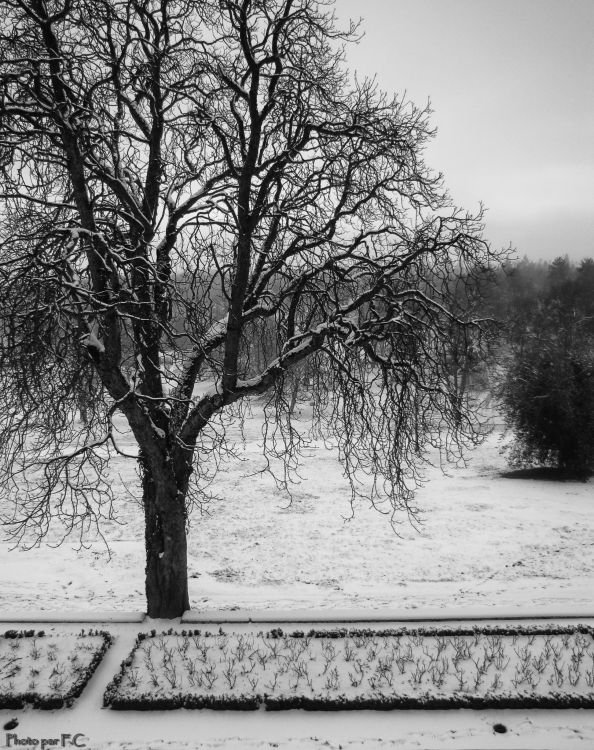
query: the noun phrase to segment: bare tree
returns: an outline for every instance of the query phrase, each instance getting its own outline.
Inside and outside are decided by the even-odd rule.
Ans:
[[[426,168],[421,155],[431,133],[427,112],[399,98],[389,99],[370,81],[353,81],[344,69],[342,45],[356,39],[356,25],[343,33],[336,29],[329,2],[309,0],[3,0],[0,12],[0,161],[2,170],[0,248],[0,375],[2,490],[18,502],[10,522],[17,539],[31,528],[41,539],[56,515],[79,534],[111,512],[112,500],[103,470],[118,445],[112,424],[116,412],[124,415],[138,444],[146,528],[146,592],[150,617],[176,617],[188,608],[186,533],[187,512],[193,498],[199,501],[204,453],[226,450],[222,435],[211,426],[221,414],[250,395],[271,392],[272,430],[280,430],[287,466],[295,457],[299,442],[282,394],[283,378],[307,359],[312,364],[316,425],[336,435],[349,478],[363,470],[374,476],[373,500],[387,499],[391,511],[412,511],[410,489],[428,442],[454,452],[476,438],[473,413],[461,414],[452,394],[443,344],[453,325],[476,326],[476,322],[456,318],[444,300],[451,274],[489,266],[497,260],[481,237],[481,220],[451,207],[439,177]],[[265,359],[254,356],[253,338],[263,325],[274,331],[274,346]],[[77,420],[80,403],[85,404],[85,420]],[[206,377],[212,385],[196,389]]]

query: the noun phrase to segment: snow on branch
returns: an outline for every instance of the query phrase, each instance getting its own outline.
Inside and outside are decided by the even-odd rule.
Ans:
[[[103,343],[98,339],[94,333],[90,332],[83,335],[80,339],[83,346],[90,350],[94,350],[96,353],[101,354],[105,353],[105,347]]]

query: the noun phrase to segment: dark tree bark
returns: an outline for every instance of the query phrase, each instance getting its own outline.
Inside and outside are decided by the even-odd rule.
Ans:
[[[189,609],[187,574],[187,553],[185,496],[179,488],[173,476],[161,477],[155,482],[149,468],[142,467],[142,488],[145,517],[146,577],[146,594],[149,617],[162,618],[174,618]]]

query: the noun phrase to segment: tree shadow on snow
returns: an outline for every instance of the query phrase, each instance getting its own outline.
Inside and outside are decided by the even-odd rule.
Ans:
[[[594,472],[586,470],[581,470],[562,469],[555,467],[530,467],[501,472],[500,475],[503,478],[516,479],[521,479],[558,482],[573,481],[587,482],[589,478],[593,476]]]

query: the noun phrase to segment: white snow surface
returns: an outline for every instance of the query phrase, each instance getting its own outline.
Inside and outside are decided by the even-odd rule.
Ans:
[[[534,607],[594,611],[594,483],[541,481],[500,477],[507,464],[500,453],[501,431],[496,431],[469,456],[468,467],[449,467],[447,477],[437,468],[429,468],[425,485],[417,491],[417,501],[425,513],[419,532],[403,516],[396,535],[387,517],[360,501],[351,520],[350,491],[335,452],[316,442],[305,450],[300,482],[292,487],[292,502],[278,490],[269,475],[257,473],[264,465],[260,449],[262,421],[256,408],[245,424],[245,442],[237,429],[230,430],[240,457],[223,464],[211,490],[222,499],[210,502],[206,513],[193,513],[189,535],[189,585],[191,609],[204,613],[226,610],[413,610],[430,609],[444,615],[472,607],[501,607],[511,611]],[[111,559],[98,539],[80,550],[76,538],[56,549],[45,544],[31,550],[13,549],[7,540],[0,541],[0,614],[35,609],[43,612],[144,611],[144,534],[139,485],[134,460],[117,457],[111,468],[111,482],[119,499],[116,510],[120,523],[104,523],[103,531],[111,549]],[[120,448],[131,454],[135,444],[129,433],[118,436]]]
[[[98,352],[103,353],[105,352],[105,348],[103,343],[99,340],[95,334],[91,332],[81,337],[81,343],[88,348],[92,348],[97,350]]]
[[[0,638],[0,692],[12,692],[19,695],[33,693],[42,696],[56,695],[63,698],[68,694],[72,686],[85,679],[85,673],[94,657],[103,645],[103,638],[96,635],[82,635],[74,632],[45,637],[5,638]]]
[[[557,691],[585,697],[594,693],[594,644],[591,633],[498,635],[495,630],[490,634],[434,636],[429,632],[419,636],[412,634],[379,636],[355,634],[339,638],[281,636],[275,639],[254,633],[236,633],[227,629],[221,634],[184,636],[176,634],[145,638],[137,647],[121,681],[113,693],[116,698],[142,700],[143,696],[173,699],[179,694],[212,698],[217,696],[234,697],[260,695],[291,700],[295,696],[328,700],[341,696],[351,701],[396,694],[421,699],[450,697],[462,693],[483,697],[528,694],[550,696]]]
[[[107,652],[87,687],[72,708],[52,711],[26,710],[0,710],[0,728],[11,719],[18,720],[18,726],[11,730],[21,740],[61,739],[62,734],[83,735],[76,740],[91,750],[212,750],[219,748],[266,750],[276,747],[287,750],[340,750],[368,749],[377,750],[430,748],[444,750],[480,748],[484,750],[558,750],[594,747],[594,711],[569,709],[547,710],[496,709],[480,711],[461,710],[431,711],[367,711],[323,712],[291,711],[267,712],[263,710],[243,712],[203,710],[149,711],[145,712],[101,710],[102,696],[109,682],[131,650],[137,632],[168,628],[181,629],[180,623],[154,620],[142,624],[103,624],[115,637],[115,642]],[[72,632],[72,624],[44,626],[48,633]],[[7,743],[8,730],[0,732],[0,747],[16,747]],[[508,731],[504,734],[495,733],[493,726],[503,724]],[[249,626],[233,626],[233,630],[246,631]]]
[[[432,611],[441,617],[462,616],[468,609],[529,613],[553,608],[558,612],[594,612],[594,482],[548,482],[502,478],[506,460],[500,455],[501,431],[497,431],[470,455],[467,467],[449,467],[447,476],[432,467],[416,497],[425,514],[419,533],[403,517],[396,536],[385,516],[359,502],[350,521],[349,488],[335,453],[317,442],[306,449],[300,483],[294,486],[291,504],[268,476],[257,472],[264,466],[260,448],[262,421],[257,408],[245,423],[245,440],[236,428],[230,432],[240,457],[223,465],[212,489],[221,499],[210,504],[207,515],[194,514],[188,541],[191,609],[206,617],[246,610],[265,615],[273,610],[320,612],[357,611],[368,616],[393,609],[411,614]],[[229,748],[307,750],[386,748],[594,748],[594,711],[574,710],[405,711],[379,712],[246,712],[188,711],[132,713],[100,710],[102,692],[128,654],[139,629],[169,627],[170,622],[113,622],[107,627],[117,638],[74,708],[61,711],[0,711],[0,727],[14,716],[21,722],[15,730],[19,737],[45,738],[82,732],[91,750],[169,750]],[[75,539],[57,548],[46,545],[30,550],[12,549],[8,541],[0,541],[0,628],[4,618],[21,611],[28,618],[74,617],[76,613],[104,620],[107,612],[144,612],[144,537],[139,490],[134,461],[120,458],[111,467],[111,482],[119,499],[117,510],[121,522],[102,526],[112,552],[109,559],[99,539],[80,549]],[[120,437],[121,448],[132,454],[134,444],[128,432]],[[504,735],[492,731],[496,721],[508,727]],[[0,746],[7,746],[6,731],[0,729]]]

